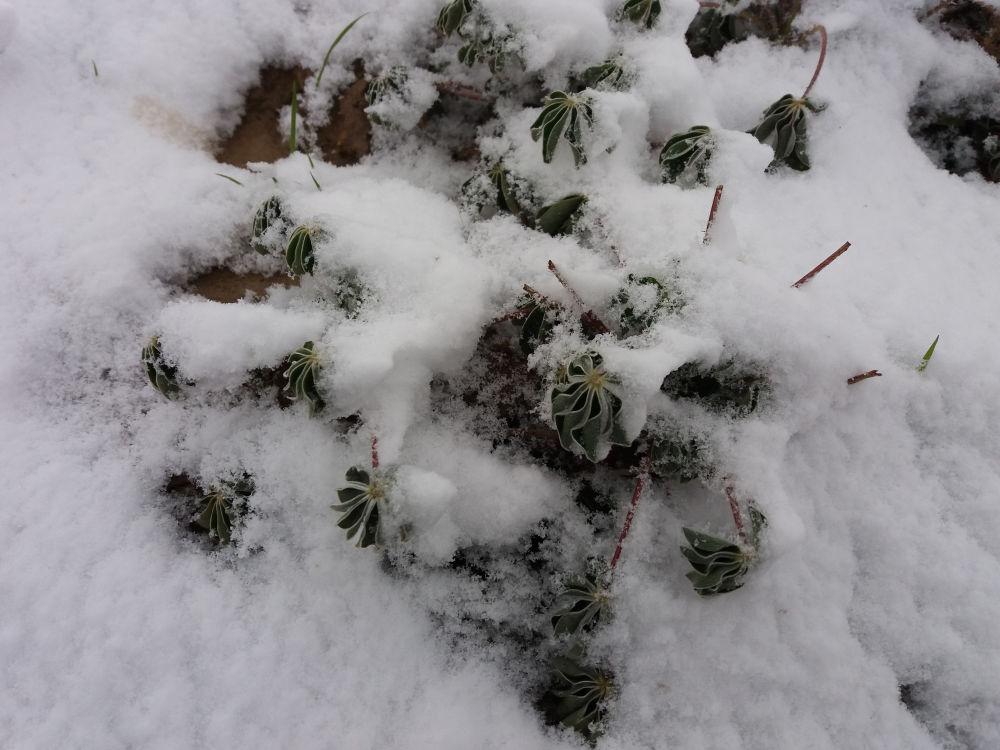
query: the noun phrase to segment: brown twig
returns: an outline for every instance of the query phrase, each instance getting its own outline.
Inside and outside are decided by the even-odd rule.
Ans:
[[[373,471],[377,470],[379,466],[378,443],[376,435],[372,435],[371,442],[371,463]]]
[[[851,242],[846,242],[834,252],[792,285],[795,288],[799,288],[808,282],[841,255],[848,250],[851,245]]]
[[[715,189],[715,191],[703,237],[703,244],[706,245],[710,242],[710,231],[716,218],[724,187],[723,185],[718,185]]]
[[[806,36],[815,32],[819,32],[821,39],[821,45],[819,58],[812,77],[801,98],[804,99],[808,96],[816,82],[824,63],[827,51],[828,39],[827,31],[823,25],[816,25],[806,32]]]
[[[733,485],[726,485],[725,492],[736,529],[740,539],[745,545],[749,545],[750,543],[745,527]]]
[[[610,333],[610,328],[589,308],[584,303],[582,299],[573,287],[569,285],[552,260],[548,260],[548,268],[552,274],[556,277],[559,282],[569,293],[578,307],[581,311],[581,317],[585,327],[589,328],[595,335],[606,333]]]
[[[874,377],[880,377],[883,375],[878,371],[873,369],[856,375],[851,377],[847,380],[847,384],[852,385],[866,379]]]
[[[555,307],[562,307],[562,305],[552,300],[543,294],[527,284],[522,285],[523,290],[534,298],[540,303]]]
[[[452,81],[442,81],[435,84],[440,93],[447,93],[458,97],[481,102],[491,101],[494,97],[485,94],[477,89]]]
[[[646,483],[649,480],[652,456],[652,451],[648,449],[640,464],[640,471],[631,499],[630,506],[618,538],[614,552],[610,562],[610,571],[614,571],[621,556],[623,544],[629,532],[637,506]]]

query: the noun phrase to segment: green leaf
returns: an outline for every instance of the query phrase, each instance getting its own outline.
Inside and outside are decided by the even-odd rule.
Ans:
[[[287,381],[285,389],[293,400],[304,400],[308,402],[311,416],[323,408],[324,402],[316,387],[316,381],[321,365],[320,359],[312,341],[307,341],[300,347],[290,354],[287,360],[289,365],[283,374]]]
[[[664,478],[684,483],[711,475],[714,469],[702,456],[702,447],[696,439],[692,438],[685,439],[675,433],[659,434],[654,433],[652,439],[652,470]]]
[[[529,309],[521,325],[519,335],[519,342],[521,350],[526,356],[532,354],[540,343],[546,340],[552,332],[555,323],[554,318],[558,314],[556,310],[529,296],[520,307]]]
[[[759,373],[738,371],[735,361],[731,360],[708,369],[696,362],[688,362],[666,375],[660,389],[672,398],[695,400],[711,410],[730,413],[734,416],[745,416],[756,410],[760,399],[767,387],[767,379]]]
[[[755,551],[742,548],[733,542],[685,527],[682,530],[689,546],[680,548],[682,553],[694,569],[686,574],[698,595],[707,596],[730,592],[741,587],[755,557]]]
[[[622,400],[611,390],[618,385],[618,380],[604,370],[601,356],[592,352],[587,352],[574,358],[565,369],[565,374],[553,387],[551,393],[552,414],[562,447],[567,450],[582,453],[591,461],[597,464],[599,452],[609,445],[628,445],[631,441],[627,439],[621,422]]]
[[[282,208],[280,200],[277,196],[270,196],[257,210],[253,219],[251,235],[251,245],[256,252],[263,255],[267,255],[270,248],[265,236],[272,227],[279,227],[282,233],[287,224],[282,215]]]
[[[580,77],[581,81],[588,87],[599,90],[615,90],[619,91],[627,89],[632,83],[633,75],[625,67],[624,60],[620,55],[584,70]]]
[[[243,186],[243,184],[238,180],[230,176],[226,175],[222,173],[215,173],[215,175],[227,180],[239,186]]]
[[[439,13],[436,26],[439,31],[447,37],[459,30],[467,17],[472,12],[474,5],[474,0],[453,0],[445,5]]]
[[[286,248],[285,257],[291,275],[302,275],[306,273],[312,273],[315,264],[313,240],[317,232],[315,228],[307,226],[297,226],[290,235]]]
[[[346,530],[348,540],[356,539],[356,547],[363,548],[380,542],[380,512],[379,507],[386,499],[389,481],[386,477],[376,472],[373,478],[367,471],[358,467],[353,467],[346,472],[346,485],[337,491],[339,502],[330,507],[342,514],[338,522],[339,527]]]
[[[588,199],[584,194],[570,194],[551,204],[542,207],[538,212],[535,219],[535,227],[553,236],[572,233],[579,213]]]
[[[315,89],[319,87],[321,79],[333,51],[345,35],[352,29],[355,24],[369,13],[363,13],[346,25],[332,42],[325,55],[315,81]]]
[[[509,179],[509,175],[504,166],[502,161],[498,161],[489,171],[489,176],[491,181],[497,190],[497,206],[499,210],[508,212],[519,218],[522,211]]]
[[[547,163],[551,162],[560,138],[564,139],[571,148],[574,158],[574,163],[578,167],[587,161],[583,143],[582,121],[589,125],[593,124],[593,113],[590,97],[568,94],[562,91],[555,91],[546,96],[541,113],[531,126],[531,134],[534,141],[542,140],[543,161]]]
[[[169,399],[176,399],[180,393],[180,388],[176,380],[177,368],[167,363],[164,358],[157,336],[153,336],[142,350],[141,355],[141,361],[151,384],[164,396]]]
[[[512,54],[511,48],[513,36],[509,34],[500,35],[485,31],[477,27],[472,37],[459,50],[457,55],[458,61],[470,67],[478,63],[486,63],[490,71],[494,75],[505,69],[508,57]]]
[[[551,617],[554,634],[576,636],[588,631],[597,625],[602,616],[606,618],[610,605],[610,591],[604,575],[589,575],[582,580],[570,582],[557,599],[557,610]]]
[[[221,544],[229,544],[232,538],[233,515],[243,512],[247,500],[253,493],[255,489],[252,477],[245,473],[240,477],[224,481],[203,497],[200,513],[195,520],[198,526],[204,529]]]
[[[678,292],[651,276],[639,277],[629,274],[625,285],[618,292],[609,305],[610,310],[618,316],[620,337],[627,338],[643,333],[651,327],[664,312],[674,312],[684,306]]]
[[[679,182],[687,188],[697,184],[708,185],[707,169],[713,153],[714,140],[710,127],[698,125],[671,137],[662,148],[659,157],[663,181],[671,183]]]
[[[686,41],[693,57],[713,56],[729,43],[743,40],[749,36],[750,30],[745,20],[738,13],[732,13],[728,3],[721,8],[701,8],[692,21],[685,34]]]
[[[661,5],[659,0],[626,0],[619,13],[620,18],[627,19],[648,29],[652,28],[661,12]]]
[[[798,171],[807,171],[810,167],[807,149],[807,136],[806,111],[819,112],[823,108],[804,98],[796,98],[787,93],[764,111],[761,122],[753,129],[748,132],[763,143],[772,145],[775,157],[768,169],[774,169],[782,163]]]
[[[921,372],[925,371],[933,355],[940,336],[937,335],[930,346],[924,354],[920,363],[917,367],[917,371]]]
[[[598,724],[603,718],[614,692],[613,675],[608,671],[588,665],[582,664],[574,658],[561,657],[554,660],[553,669],[555,686],[549,691],[551,706],[550,715],[558,722],[581,733],[586,737],[592,739],[599,734]]]

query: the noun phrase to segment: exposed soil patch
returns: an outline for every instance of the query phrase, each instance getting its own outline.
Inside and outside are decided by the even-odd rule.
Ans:
[[[685,35],[686,41],[693,56],[715,56],[727,43],[743,41],[751,36],[763,38],[775,43],[788,45],[798,43],[801,37],[792,27],[802,8],[802,0],[776,0],[776,2],[757,1],[738,13],[725,13],[725,8],[703,7],[692,22]]]
[[[365,110],[367,103],[365,96],[367,82],[364,77],[364,69],[360,61],[356,61],[354,65],[356,80],[343,91],[336,101],[328,124],[317,131],[317,142],[325,160],[329,163],[338,166],[343,166],[358,163],[364,155],[370,154],[371,144],[371,125]]]
[[[926,104],[923,85],[909,113],[909,133],[936,165],[960,176],[977,170],[987,180],[1000,181],[1000,113],[1000,101],[995,100],[990,110],[988,96],[976,101],[958,100],[946,106]]]
[[[215,268],[197,276],[189,282],[188,287],[192,292],[210,300],[223,303],[235,303],[245,298],[248,293],[255,299],[265,298],[268,287],[278,284],[287,287],[298,285],[299,279],[283,273],[268,275],[256,273],[239,274],[227,268]]]
[[[956,39],[974,41],[996,60],[1000,63],[1000,10],[975,0],[948,0],[934,7],[928,15],[936,14],[941,27]]]

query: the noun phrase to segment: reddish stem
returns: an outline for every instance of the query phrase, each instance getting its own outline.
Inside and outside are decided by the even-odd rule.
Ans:
[[[548,260],[548,268],[571,296],[578,307],[582,312],[582,319],[586,327],[593,331],[596,334],[609,333],[610,330],[591,309],[587,308],[582,299],[573,287],[569,285],[552,260]]]
[[[827,51],[828,39],[827,31],[823,25],[817,25],[806,32],[806,35],[819,31],[821,39],[821,46],[819,58],[816,67],[809,83],[802,95],[802,99],[807,98],[817,80],[824,63]]]
[[[848,385],[852,385],[863,380],[874,377],[880,377],[883,375],[878,371],[873,369],[853,376],[847,380]]]
[[[716,218],[724,187],[723,185],[718,185],[715,189],[715,191],[703,238],[703,244],[708,244],[710,240],[710,231]]]
[[[373,471],[377,470],[379,466],[378,444],[377,437],[373,434],[371,441],[371,463]]]
[[[640,464],[640,472],[632,495],[629,509],[623,526],[618,537],[615,549],[610,562],[610,570],[614,571],[621,556],[623,544],[629,532],[639,500],[649,476],[651,464],[651,451],[647,451]]]
[[[791,286],[795,288],[799,288],[810,280],[829,265],[837,258],[849,249],[851,242],[845,242],[841,247],[829,256]]]
[[[445,93],[475,101],[487,101],[491,98],[477,89],[452,81],[437,82],[436,86],[440,92]]]
[[[736,529],[740,539],[746,546],[750,544],[746,531],[739,505],[733,485],[726,485],[725,492]]]

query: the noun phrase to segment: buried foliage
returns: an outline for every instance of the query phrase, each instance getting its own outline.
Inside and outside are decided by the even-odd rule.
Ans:
[[[174,399],[180,394],[180,388],[176,380],[177,368],[167,363],[163,356],[158,337],[154,335],[142,349],[141,360],[150,383],[164,396],[169,399]]]
[[[357,548],[363,548],[379,543],[381,527],[380,516],[380,507],[387,495],[388,479],[377,471],[370,472],[357,467],[353,467],[346,472],[346,486],[337,490],[339,502],[330,507],[342,514],[337,524],[341,528],[346,530],[348,540],[355,539]]]
[[[774,158],[769,168],[773,169],[780,165],[784,164],[797,171],[806,171],[811,167],[806,146],[808,142],[806,112],[819,113],[824,107],[813,103],[804,97],[797,98],[790,94],[786,94],[764,111],[761,122],[748,132],[761,142],[773,146]]]
[[[576,730],[588,738],[595,738],[600,732],[600,725],[614,692],[614,680],[612,672],[583,663],[574,655],[556,658],[553,662],[554,683],[541,701],[546,713],[550,720]]]
[[[290,354],[287,359],[289,367],[282,373],[287,380],[285,390],[289,392],[293,400],[305,400],[309,405],[310,414],[314,414],[323,408],[324,402],[316,387],[316,381],[321,365],[319,355],[312,341],[306,341],[303,345]]]
[[[619,13],[620,18],[629,20],[648,29],[652,28],[661,12],[661,4],[659,0],[626,0]]]
[[[447,37],[460,29],[468,15],[472,12],[475,0],[453,0],[445,5],[439,13],[436,26],[439,31]]]
[[[582,194],[571,194],[541,208],[535,218],[535,227],[553,236],[572,233],[580,212],[588,198]]]
[[[290,235],[286,248],[285,258],[290,274],[297,276],[312,272],[315,264],[314,249],[314,239],[318,232],[314,227],[306,226],[297,226]]]
[[[586,69],[580,74],[580,79],[585,86],[598,90],[620,91],[629,88],[634,78],[634,73],[627,68],[623,57],[619,55]]]
[[[585,164],[587,159],[583,144],[583,122],[590,126],[593,121],[593,112],[590,98],[579,94],[571,94],[561,91],[555,91],[546,96],[541,113],[531,126],[531,135],[534,141],[541,139],[542,145],[543,161],[550,164],[561,137],[565,140],[572,150],[575,166]]]
[[[270,196],[257,210],[253,218],[251,236],[251,245],[256,252],[263,255],[269,254],[270,244],[268,234],[272,227],[278,227],[281,233],[286,225],[286,221],[282,214],[282,206],[280,200],[277,196]]]
[[[637,277],[633,274],[629,274],[624,285],[613,298],[609,307],[612,313],[617,315],[618,319],[619,334],[621,338],[628,338],[645,332],[657,321],[662,314],[679,310],[683,303],[677,290],[665,284],[655,277],[649,276]]]
[[[679,183],[686,187],[697,184],[708,185],[708,166],[711,159],[714,143],[711,128],[699,125],[671,137],[662,148],[659,155],[659,162],[664,182]]]
[[[207,494],[202,498],[200,511],[195,521],[198,526],[207,532],[212,539],[222,544],[229,544],[232,539],[232,530],[235,517],[245,514],[248,498],[254,493],[255,487],[252,477],[245,473],[240,477],[222,481],[217,486],[213,486]]]
[[[618,380],[603,368],[601,355],[591,352],[586,352],[574,358],[559,374],[551,392],[552,414],[562,447],[567,450],[581,452],[593,463],[600,461],[610,445],[628,445],[631,441],[627,439],[621,421],[622,399],[612,391],[618,386]]]
[[[765,516],[751,504],[749,508],[751,527],[749,535],[743,529],[738,510],[733,504],[734,515],[742,543],[738,544],[729,540],[685,527],[682,530],[688,545],[680,550],[694,568],[686,574],[696,592],[703,597],[730,592],[743,586],[745,576],[757,561],[759,554],[760,534],[766,523]]]
[[[730,413],[735,416],[744,416],[753,412],[759,404],[761,397],[767,388],[767,379],[762,375],[752,371],[741,371],[735,361],[730,360],[712,367],[705,367],[696,362],[687,363],[668,374],[661,385],[661,390],[673,398],[694,400],[711,410]]]
[[[576,636],[588,631],[598,624],[602,617],[606,617],[610,605],[609,576],[604,572],[587,575],[583,580],[570,581],[557,598],[557,610],[552,614],[551,621],[554,634]]]

